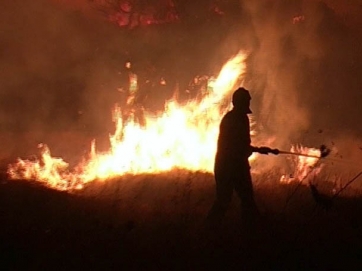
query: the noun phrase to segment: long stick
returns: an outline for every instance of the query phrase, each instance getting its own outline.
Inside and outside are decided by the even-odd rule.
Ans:
[[[327,157],[330,153],[330,149],[328,149],[325,145],[321,145],[319,149],[320,153],[320,155],[319,156],[306,154],[302,153],[298,153],[294,152],[279,150],[277,149],[271,150],[272,153],[277,154],[285,154],[301,156],[313,158],[317,158],[318,159]]]
[[[300,153],[291,152],[285,151],[279,151],[279,154],[286,154],[300,156],[308,157],[313,158],[323,158],[320,156],[311,155]]]

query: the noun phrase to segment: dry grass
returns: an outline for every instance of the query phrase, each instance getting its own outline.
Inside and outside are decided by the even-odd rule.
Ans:
[[[329,259],[331,253],[354,246],[360,248],[359,240],[362,224],[359,198],[337,198],[332,209],[328,211],[316,207],[310,192],[306,186],[300,186],[284,210],[285,201],[298,184],[281,185],[272,173],[256,178],[256,199],[263,215],[262,230],[253,243],[245,240],[245,234],[239,229],[238,200],[234,199],[220,232],[210,232],[205,229],[204,219],[212,203],[214,196],[213,175],[183,171],[174,171],[157,175],[126,176],[108,181],[90,183],[84,190],[71,194],[47,189],[35,183],[18,181],[8,181],[1,187],[1,212],[3,221],[8,221],[1,226],[1,238],[10,257],[9,264],[14,264],[11,259],[24,259],[34,267],[38,268],[53,265],[62,257],[67,267],[87,265],[96,267],[117,265],[140,269],[184,268],[189,269],[207,268],[217,265],[224,266],[235,265],[255,267],[262,263],[262,267],[270,266],[295,268],[302,267],[311,267],[311,262],[300,261],[304,257],[309,258],[315,264],[326,268],[336,261]],[[344,259],[357,254],[357,250],[353,249],[338,255]],[[360,264],[358,260],[350,263],[356,266]],[[96,259],[91,259],[83,253],[92,255]],[[251,251],[259,256],[250,256]],[[32,258],[25,258],[29,252]],[[15,262],[16,267],[22,266]]]
[[[57,266],[61,269],[73,269],[88,268],[105,270],[117,268],[149,270],[179,269],[200,270],[213,268],[234,269],[315,269],[346,268],[359,269],[362,265],[359,255],[362,247],[359,241],[362,236],[362,220],[360,180],[355,180],[355,186],[350,187],[334,200],[332,208],[327,211],[317,205],[308,186],[296,183],[280,184],[281,170],[274,169],[253,176],[256,200],[263,217],[255,233],[245,232],[240,228],[239,205],[238,199],[234,198],[220,231],[214,232],[205,228],[204,220],[214,199],[214,182],[212,174],[179,170],[159,174],[129,175],[105,181],[97,181],[90,183],[82,190],[69,193],[50,190],[36,183],[27,181],[9,181],[3,173],[1,180],[0,195],[0,213],[1,219],[0,232],[1,250],[6,259],[3,265],[13,269],[48,269]],[[331,196],[353,176],[352,172],[337,175],[326,167],[313,181],[323,195]],[[72,146],[68,146],[70,154],[72,148],[85,139],[72,135]],[[51,142],[57,143],[57,134]]]

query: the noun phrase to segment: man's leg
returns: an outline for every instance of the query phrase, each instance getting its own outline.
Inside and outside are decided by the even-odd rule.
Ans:
[[[234,182],[234,186],[237,193],[240,199],[241,203],[241,216],[243,223],[247,226],[252,226],[257,218],[259,213],[254,197],[254,193],[252,183],[251,175],[249,170],[244,170],[240,172],[235,177]]]
[[[216,198],[212,207],[208,215],[207,220],[210,223],[215,226],[219,225],[224,217],[231,200],[233,191],[233,187],[231,178],[226,174],[215,174],[216,188]]]

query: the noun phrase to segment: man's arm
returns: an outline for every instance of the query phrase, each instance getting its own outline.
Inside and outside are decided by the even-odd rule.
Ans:
[[[275,155],[279,154],[279,150],[277,149],[272,149],[268,147],[263,146],[259,147],[251,146],[252,153],[253,152],[257,152],[261,154],[266,154],[267,156],[270,152],[271,153]]]

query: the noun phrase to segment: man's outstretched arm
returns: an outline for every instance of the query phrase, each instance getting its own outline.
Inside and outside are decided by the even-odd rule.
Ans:
[[[279,154],[279,150],[277,149],[272,149],[268,147],[263,146],[259,147],[251,146],[252,153],[253,152],[259,152],[257,153],[268,155],[270,153],[275,154],[273,155],[277,155]]]

